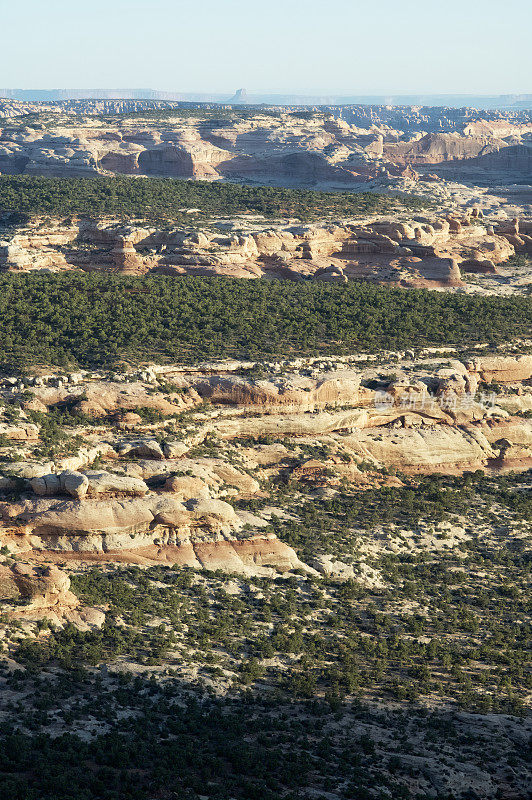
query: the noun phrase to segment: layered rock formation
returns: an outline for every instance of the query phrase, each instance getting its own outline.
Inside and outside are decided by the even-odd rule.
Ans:
[[[389,176],[416,176],[415,168],[450,162],[489,172],[514,174],[518,170],[529,170],[529,148],[532,125],[529,112],[486,114],[465,110],[404,108],[393,112],[384,107],[327,108],[305,113],[279,108],[263,113],[248,110],[247,114],[214,116],[208,108],[197,108],[197,116],[170,116],[171,105],[165,105],[166,115],[160,120],[151,118],[149,112],[158,109],[156,105],[146,106],[147,116],[103,117],[94,125],[94,115],[122,113],[125,104],[86,103],[31,106],[47,122],[45,131],[39,122],[22,127],[6,123],[0,130],[0,172],[7,174],[46,175],[92,175],[103,174],[150,175],[196,179],[250,179],[282,185],[356,186]],[[17,117],[17,104],[13,101],[0,101],[0,117]],[[19,113],[27,113],[30,107],[20,103]],[[142,110],[142,103],[131,108],[134,113]]]
[[[85,444],[77,453],[47,461],[38,458],[39,424],[29,439],[24,430],[26,412],[20,408],[10,444],[1,447],[5,472],[0,482],[0,540],[5,547],[31,561],[122,561],[143,564],[162,562],[255,574],[308,568],[289,546],[279,541],[268,527],[268,518],[239,508],[238,499],[266,498],[277,480],[301,481],[325,490],[345,483],[360,488],[394,478],[393,473],[418,474],[525,468],[532,464],[532,420],[516,412],[532,408],[532,356],[492,354],[463,361],[451,359],[446,366],[429,358],[417,364],[396,353],[391,379],[371,365],[346,359],[263,365],[264,378],[254,379],[246,373],[254,364],[231,363],[193,367],[156,366],[103,383],[97,374],[79,373],[74,376],[38,376],[31,380],[32,399],[23,398],[21,405],[46,411],[62,404],[97,414],[99,425],[87,427],[83,415],[76,431]],[[140,397],[162,412],[161,422],[146,424],[138,414],[120,411],[138,404]],[[19,389],[8,378],[0,382],[4,402],[17,401],[17,392],[27,391],[28,378]],[[180,406],[168,392],[168,381],[180,382]],[[23,457],[8,464],[12,444]]]
[[[224,275],[241,278],[267,278],[345,283],[349,280],[365,280],[406,287],[463,287],[462,272],[494,276],[514,253],[532,254],[532,219],[494,221],[495,225],[487,225],[480,210],[473,205],[467,213],[411,217],[401,214],[358,221],[267,226],[262,222],[219,223],[212,228],[161,228],[77,219],[70,222],[36,219],[25,225],[11,226],[0,242],[0,269],[12,271],[78,269],[140,275],[150,273],[169,275]]]
[[[347,130],[325,129],[322,120],[299,120],[288,114],[258,116],[228,125],[224,120],[176,119],[160,127],[124,120],[103,128],[76,121],[45,134],[40,128],[0,129],[0,172],[7,174],[46,175],[90,175],[105,174],[148,175],[209,180],[224,178],[240,180],[250,178],[286,185],[313,184],[356,184],[372,180],[385,170],[394,175],[402,175],[403,169],[383,160],[379,134]]]

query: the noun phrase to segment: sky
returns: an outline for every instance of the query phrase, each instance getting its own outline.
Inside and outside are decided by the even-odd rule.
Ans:
[[[181,92],[231,93],[243,86],[249,93],[360,94],[456,93],[471,94],[532,93],[532,1],[526,0],[309,0],[117,0],[0,0],[0,86],[4,88],[99,88],[103,89],[148,88]]]

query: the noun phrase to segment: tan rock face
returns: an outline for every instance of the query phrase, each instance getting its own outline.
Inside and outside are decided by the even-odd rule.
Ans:
[[[54,566],[40,568],[18,563],[11,567],[0,565],[0,600],[21,599],[27,600],[30,604],[31,609],[52,608],[56,606],[76,607],[78,600],[70,591],[70,580],[67,574]]]
[[[102,553],[86,552],[71,554],[73,560],[101,562],[110,561],[144,564],[167,563],[200,569],[221,570],[228,573],[248,575],[266,575],[298,569],[309,570],[307,566],[300,561],[292,548],[281,542],[273,535],[256,535],[241,539],[226,538],[214,540],[182,537],[177,543],[151,544],[129,550],[123,549]],[[60,558],[69,557],[63,553]]]
[[[356,279],[411,288],[455,288],[463,285],[460,269],[480,275],[494,274],[516,252],[532,252],[532,243],[527,220],[522,221],[519,235],[503,226],[487,229],[480,222],[478,215],[435,217],[426,217],[425,221],[393,218],[342,224],[276,225],[272,227],[242,223],[242,230],[227,235],[207,228],[192,235],[187,230],[144,228],[108,222],[95,224],[75,219],[67,233],[59,220],[33,221],[24,235],[13,232],[0,248],[0,265],[7,269],[76,269],[144,274],[153,273],[169,275],[221,275],[253,279],[261,277],[283,280],[313,280],[332,283],[343,283]],[[111,387],[100,387],[104,393],[80,399],[79,411],[99,416],[105,411],[127,412],[132,411],[113,395]],[[167,406],[151,397],[146,405],[170,413]],[[177,396],[168,401],[178,406],[186,405],[192,398]],[[57,229],[69,245],[57,246],[53,232]],[[33,402],[43,402],[38,396]]]
[[[151,503],[140,504],[134,501],[117,504],[92,503],[88,501],[45,506],[34,503],[24,509],[17,519],[26,521],[26,531],[32,530],[31,536],[14,537],[11,541],[21,547],[28,546],[35,555],[44,554],[49,559],[88,561],[119,561],[137,563],[167,562],[200,568],[216,569],[245,574],[262,574],[260,570],[274,568],[281,571],[304,567],[292,548],[280,542],[274,534],[236,534],[242,527],[242,523],[231,506],[223,501],[199,497],[185,503],[169,498],[152,498]],[[4,575],[0,568],[0,589],[6,599],[15,598],[28,591],[29,584],[15,583],[9,572]],[[69,600],[73,607],[77,600],[69,593],[62,595],[61,602]],[[40,604],[50,605],[49,597]]]
[[[170,122],[160,131],[149,132],[143,129],[122,131],[121,124],[98,132],[93,128],[61,130],[61,138],[44,136],[37,130],[28,132],[23,141],[10,137],[8,130],[0,132],[2,171],[55,175],[69,174],[86,175],[111,172],[193,179],[245,178],[271,176],[282,182],[296,182],[310,183],[334,181],[345,183],[365,181],[378,175],[382,148],[378,141],[368,148],[364,140],[365,151],[355,142],[356,136],[347,137],[339,129],[321,130],[315,125],[288,118],[280,119],[258,115],[256,121],[239,121],[232,126],[218,129],[203,126],[200,120],[181,121],[177,126]],[[389,162],[388,169],[398,173],[402,172]]]
[[[359,400],[360,375],[351,371],[340,373],[332,373],[318,380],[296,377],[271,380],[251,380],[234,376],[210,376],[194,383],[194,387],[199,394],[214,403],[230,404],[244,408],[260,409],[266,413],[279,407],[286,411],[294,410],[303,411],[311,411],[328,406],[356,405]]]
[[[0,422],[0,436],[3,436],[12,441],[35,441],[38,437],[38,427],[35,425],[30,423],[10,424]]]
[[[391,160],[416,165],[432,165],[444,162],[475,158],[480,154],[488,152],[498,146],[487,137],[470,135],[465,138],[456,133],[430,133],[413,142],[392,144],[384,144],[384,152]]]
[[[187,408],[192,407],[201,401],[192,391],[189,395],[180,394],[168,398],[167,396],[148,393],[145,386],[141,384],[129,384],[127,393],[123,394],[123,385],[107,383],[105,384],[95,383],[87,387],[85,394],[86,399],[80,400],[76,407],[80,412],[95,416],[102,416],[110,412],[127,411],[141,407],[153,409],[167,415],[178,413]],[[44,391],[41,399],[45,402],[46,396]],[[41,393],[37,393],[39,397]]]
[[[518,382],[530,379],[532,376],[532,356],[525,355],[516,357],[486,357],[476,358],[467,363],[467,367],[470,372],[474,372],[478,374],[482,380],[489,382],[493,381],[505,383]]]
[[[244,375],[253,364],[208,365],[187,371],[175,365],[142,369],[142,381],[128,375],[107,384],[96,377],[81,375],[58,386],[35,385],[46,409],[68,396],[98,396],[103,406],[129,406],[143,398],[169,402],[157,389],[159,381],[178,380],[182,396],[192,398],[186,422],[165,416],[141,434],[120,427],[121,414],[102,417],[98,425],[83,430],[88,444],[77,453],[51,463],[31,459],[39,442],[21,442],[28,460],[10,465],[10,476],[0,482],[0,491],[9,492],[0,503],[0,540],[13,551],[34,559],[147,563],[167,562],[261,574],[261,570],[303,568],[294,552],[269,532],[267,516],[240,509],[251,498],[267,498],[276,481],[290,479],[326,492],[346,481],[360,489],[394,478],[373,471],[385,468],[411,474],[459,473],[465,470],[519,468],[532,462],[532,420],[511,416],[504,408],[504,390],[490,399],[478,393],[479,380],[519,384],[508,396],[508,410],[526,408],[532,367],[531,356],[484,355],[464,362],[452,357],[444,367],[436,360],[413,364],[400,353],[388,367],[368,362],[347,363],[333,359],[294,362],[291,368],[265,364],[261,380]],[[4,569],[3,585],[7,596],[15,596],[23,582]],[[96,456],[105,463],[98,470],[89,466]],[[400,373],[386,381],[380,370]],[[11,392],[11,383],[0,383],[0,392]],[[340,575],[343,566],[329,566]]]
[[[451,474],[481,468],[498,455],[493,449],[483,433],[473,428],[466,431],[448,426],[439,426],[435,428],[419,429],[394,429],[382,434],[367,430],[344,438],[345,446],[353,453],[366,458],[373,459],[377,463],[387,464],[406,473],[427,473],[439,472]]]
[[[183,501],[195,498],[208,499],[210,495],[209,487],[204,482],[201,478],[184,475],[173,475],[166,480],[165,487],[166,490],[176,495]]]
[[[83,631],[102,627],[105,621],[105,613],[100,608],[82,607],[77,597],[70,590],[70,579],[66,572],[53,565],[45,566],[36,566],[18,563],[11,567],[0,564],[0,603],[7,604],[4,611],[9,619],[18,619],[30,621],[46,620],[60,626],[66,622],[71,623]]]
[[[166,119],[161,126],[149,118],[134,120],[117,116],[110,122],[108,115],[119,114],[129,107],[122,101],[85,101],[62,106],[74,121],[61,120],[61,124],[46,131],[28,121],[22,134],[11,126],[0,128],[0,170],[6,174],[51,175],[88,175],[107,174],[148,175],[207,180],[226,178],[267,180],[283,184],[360,184],[378,178],[402,175],[415,180],[418,168],[474,162],[477,168],[488,170],[520,170],[527,175],[527,144],[531,126],[525,112],[493,115],[471,114],[471,110],[449,114],[443,109],[424,109],[421,117],[419,107],[357,106],[335,108],[307,119],[282,112],[227,119],[218,127],[200,113],[197,117]],[[0,116],[16,116],[28,108],[34,113],[56,111],[62,107],[33,104],[14,105],[12,101],[1,100]],[[91,124],[93,115],[99,115],[98,125]]]

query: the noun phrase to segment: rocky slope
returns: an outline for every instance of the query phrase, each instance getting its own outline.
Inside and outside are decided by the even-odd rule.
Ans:
[[[145,753],[146,724],[154,725],[157,754],[176,733],[176,719],[188,719],[183,747],[190,745],[190,710],[195,697],[202,709],[219,706],[213,717],[219,734],[220,704],[235,710],[243,692],[242,725],[249,740],[250,714],[260,708],[260,752],[264,754],[265,712],[278,732],[281,712],[283,745],[272,760],[273,769],[286,745],[286,720],[294,714],[298,741],[311,724],[326,727],[318,748],[330,757],[339,742],[358,767],[362,757],[368,786],[431,797],[466,791],[482,800],[526,797],[530,789],[527,761],[530,689],[527,656],[530,617],[526,573],[530,544],[530,489],[532,458],[532,358],[528,341],[491,351],[482,345],[469,352],[450,348],[321,359],[150,365],[121,373],[37,371],[0,378],[0,712],[6,730],[40,735],[36,741],[76,744],[73,730],[83,739],[79,757],[107,764],[108,734],[122,723],[131,742],[131,720],[141,728],[138,751]],[[313,768],[302,784],[308,797],[330,791]],[[351,760],[342,754],[338,768],[351,775]],[[140,770],[136,751],[132,775],[137,791]],[[2,772],[13,774],[13,754]]]
[[[2,723],[0,780],[37,794],[67,772],[68,787],[114,780],[123,792],[235,793],[245,784],[255,796],[297,794],[307,797],[455,797],[519,800],[531,792],[526,749],[530,738],[529,596],[532,442],[532,341],[516,341],[493,351],[486,345],[308,359],[129,366],[116,361],[113,372],[40,368],[0,375],[0,719]],[[46,129],[28,117],[16,125],[17,105],[4,104],[3,169],[32,174],[146,174],[359,187],[370,179],[438,201],[438,212],[322,221],[308,226],[291,219],[270,222],[249,215],[181,226],[112,219],[2,217],[0,268],[7,271],[80,270],[130,274],[203,275],[342,283],[351,280],[461,292],[528,294],[532,283],[532,217],[525,186],[504,189],[508,197],[439,179],[437,174],[526,178],[530,123],[521,114],[479,116],[465,111],[353,107],[351,117],[248,114],[235,119],[102,120],[101,113],[145,111],[124,101],[71,102],[51,109]],[[211,761],[213,743],[222,760]]]

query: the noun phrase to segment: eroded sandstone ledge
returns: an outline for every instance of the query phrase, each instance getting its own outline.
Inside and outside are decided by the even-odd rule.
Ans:
[[[234,508],[238,498],[267,498],[273,481],[302,481],[318,490],[334,491],[341,483],[359,490],[385,482],[401,486],[401,475],[528,468],[532,462],[532,386],[532,356],[494,354],[442,361],[428,354],[423,360],[401,352],[379,366],[370,360],[329,359],[263,364],[261,377],[253,378],[254,364],[231,363],[193,367],[154,366],[104,379],[104,374],[40,375],[17,383],[5,378],[0,384],[5,412],[23,391],[27,394],[2,423],[4,439],[0,537],[9,550],[31,560],[163,562],[252,574],[271,574],[271,570],[309,570],[292,548],[276,539],[266,516]],[[75,452],[44,456],[40,439],[43,422],[31,422],[33,411],[43,413],[59,408],[68,409],[67,435],[82,436]],[[147,423],[136,410],[152,409],[160,421]]]
[[[13,271],[81,269],[85,271],[116,272],[135,275],[160,274],[169,276],[190,275],[221,275],[238,278],[261,278],[298,281],[309,280],[343,284],[352,279],[404,287],[464,288],[464,276],[469,273],[488,277],[506,273],[505,266],[512,256],[532,254],[532,219],[485,221],[478,207],[471,207],[465,214],[409,217],[405,214],[354,221],[345,220],[328,223],[302,224],[229,223],[221,221],[211,229],[162,228],[105,221],[96,222],[81,218],[69,221],[35,219],[26,225],[10,226],[0,244],[0,269]]]

